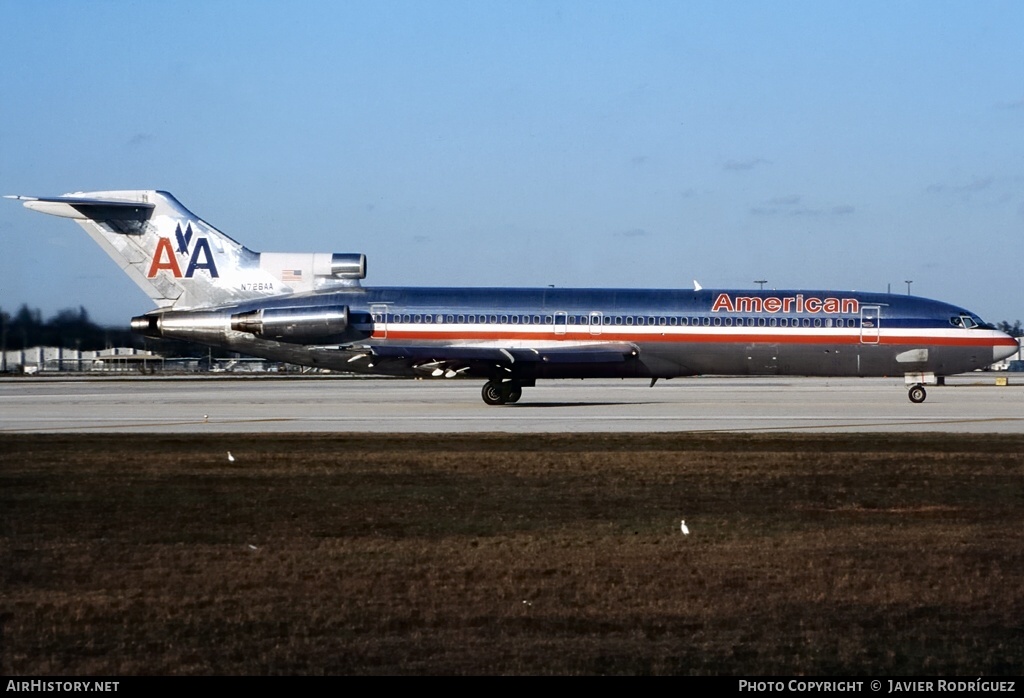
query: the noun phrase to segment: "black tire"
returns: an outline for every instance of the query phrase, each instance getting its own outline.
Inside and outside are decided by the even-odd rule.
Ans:
[[[504,405],[507,401],[508,395],[500,382],[492,381],[487,381],[482,388],[482,399],[488,405]]]
[[[514,404],[518,402],[522,396],[522,386],[515,384],[511,384],[507,390],[507,404]]]
[[[909,389],[908,396],[911,402],[916,404],[923,403],[927,396],[925,388],[920,385],[914,385]]]

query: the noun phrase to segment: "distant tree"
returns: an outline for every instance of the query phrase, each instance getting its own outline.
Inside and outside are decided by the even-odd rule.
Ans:
[[[211,354],[218,358],[230,356],[233,352],[209,348],[201,345],[176,341],[147,338],[134,333],[127,327],[105,327],[93,323],[84,307],[60,310],[44,323],[41,311],[23,304],[13,316],[0,309],[0,349],[4,350],[45,346],[55,346],[86,351],[108,349],[114,347],[129,347],[151,350],[158,354],[169,357],[204,357]]]
[[[41,311],[37,309],[33,310],[28,307],[27,304],[23,304],[19,309],[13,319],[13,323],[20,327],[33,328],[38,328],[42,323],[42,318]]]
[[[23,348],[33,346],[33,341],[38,335],[42,323],[40,310],[32,310],[24,303],[9,321],[7,328],[7,341],[13,340],[15,346]]]
[[[1012,326],[1006,321],[1002,321],[998,323],[997,328],[1002,331],[1014,337],[1024,337],[1024,329],[1020,320],[1016,320]]]
[[[10,323],[10,318],[9,314],[0,309],[0,351],[6,351],[7,347],[7,336]]]

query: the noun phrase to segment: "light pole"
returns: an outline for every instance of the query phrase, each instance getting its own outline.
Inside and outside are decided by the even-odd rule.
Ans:
[[[910,289],[913,282],[913,280],[906,280],[904,281],[907,285],[907,292],[908,296],[912,294]]]
[[[760,287],[760,290],[763,290],[763,287],[766,282],[767,284],[767,280],[766,280],[760,279],[762,280],[754,280],[754,283],[758,283]]]

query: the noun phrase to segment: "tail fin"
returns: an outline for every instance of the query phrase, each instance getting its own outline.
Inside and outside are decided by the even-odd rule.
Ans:
[[[166,191],[129,191],[82,192],[49,198],[15,196],[29,209],[75,220],[159,307],[181,309],[214,306],[332,286],[358,284],[352,280],[365,276],[365,259],[360,255],[305,254],[260,254],[250,250],[197,217]]]

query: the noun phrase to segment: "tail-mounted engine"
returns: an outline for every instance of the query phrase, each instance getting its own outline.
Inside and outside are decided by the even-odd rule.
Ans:
[[[327,305],[266,308],[231,314],[223,310],[162,311],[132,318],[131,323],[132,330],[150,337],[214,343],[223,341],[230,330],[248,333],[263,339],[296,344],[314,344],[338,340],[349,327],[349,307],[344,305]]]
[[[261,269],[274,277],[284,286],[295,292],[323,289],[338,286],[358,285],[358,280],[366,277],[366,258],[364,254],[320,253],[264,253],[259,256]]]
[[[264,339],[291,343],[308,344],[328,340],[344,333],[348,326],[349,316],[348,306],[307,306],[301,307],[267,308],[231,315],[231,329],[240,332],[247,332]]]

